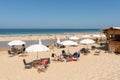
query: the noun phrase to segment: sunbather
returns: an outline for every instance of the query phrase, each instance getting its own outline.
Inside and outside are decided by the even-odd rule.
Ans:
[[[71,54],[68,50],[67,54],[64,50],[62,50],[62,54],[60,55],[64,56],[62,57],[66,59],[67,57],[71,56]]]
[[[75,59],[76,59],[80,57],[80,51],[76,52],[71,56]]]
[[[66,56],[66,52],[63,50],[62,51],[62,55],[65,56]]]

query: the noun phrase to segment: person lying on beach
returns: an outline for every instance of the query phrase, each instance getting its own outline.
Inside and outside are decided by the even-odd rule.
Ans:
[[[19,51],[19,49],[14,47],[14,44],[11,49],[12,50],[8,50],[8,54],[11,56],[17,55]]]

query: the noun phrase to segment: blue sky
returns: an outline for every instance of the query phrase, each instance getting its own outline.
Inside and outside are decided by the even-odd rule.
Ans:
[[[102,28],[112,26],[120,26],[120,0],[0,0],[0,28]]]

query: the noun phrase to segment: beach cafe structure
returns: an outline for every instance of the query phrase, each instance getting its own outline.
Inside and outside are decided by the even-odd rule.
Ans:
[[[112,52],[111,51],[115,52],[120,53],[120,27],[112,27],[108,28],[103,30],[103,31],[105,34],[107,38],[108,50],[108,51]]]

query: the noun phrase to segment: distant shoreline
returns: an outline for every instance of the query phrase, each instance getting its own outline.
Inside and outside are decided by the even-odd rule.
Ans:
[[[79,33],[75,32],[77,33],[60,33],[48,34],[12,34],[4,35],[0,35],[0,37],[14,37],[27,36],[44,36],[57,35],[68,35],[81,34],[88,34],[99,33],[101,32],[83,32]]]

